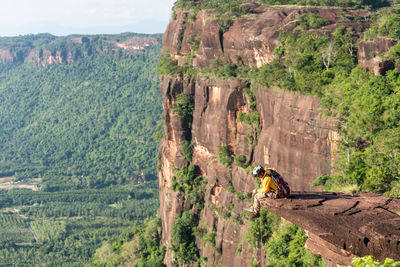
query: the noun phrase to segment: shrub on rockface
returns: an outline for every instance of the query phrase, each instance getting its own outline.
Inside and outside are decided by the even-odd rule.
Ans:
[[[274,231],[271,237],[264,246],[265,247],[268,261],[268,266],[324,266],[324,260],[308,251],[304,246],[307,239],[302,229],[293,224],[284,221],[280,223],[278,230]]]
[[[296,27],[302,30],[307,30],[311,29],[318,28],[328,25],[330,22],[329,20],[322,18],[312,13],[304,13],[296,18],[296,20],[300,21],[302,23]]]
[[[193,151],[194,149],[194,143],[195,142],[191,141],[184,140],[181,145],[181,148],[185,159],[189,162],[192,160]]]
[[[360,258],[354,258],[352,261],[353,265],[357,267],[371,267],[369,266],[378,267],[399,267],[400,265],[400,261],[395,261],[392,259],[388,258],[387,257],[383,263],[376,260],[370,255],[365,256]]]
[[[191,122],[192,120],[194,108],[194,101],[193,96],[185,94],[186,93],[181,93],[176,96],[176,97],[174,102],[172,106],[172,112],[177,115],[181,118]]]
[[[233,158],[231,154],[232,154],[231,150],[230,150],[229,146],[225,145],[218,147],[218,158],[220,163],[229,168],[230,168],[233,162]]]
[[[174,169],[174,175],[172,178],[172,184],[171,186],[172,190],[177,191],[184,193],[184,198],[190,200],[191,205],[195,205],[198,210],[200,210],[203,208],[204,200],[205,188],[207,181],[203,176],[199,175],[198,170],[198,165],[190,165],[187,167],[183,167],[179,169],[177,168]]]
[[[235,158],[235,163],[236,165],[245,169],[250,165],[249,161],[248,163],[246,157],[243,155],[239,155],[239,156]]]
[[[247,243],[254,248],[263,248],[266,254],[268,266],[324,266],[324,260],[308,251],[304,246],[307,239],[303,230],[295,225],[284,220],[263,208],[260,209],[260,217],[251,220],[249,228],[245,238]]]
[[[171,248],[174,252],[174,256],[177,264],[181,265],[184,264],[189,264],[197,261],[199,257],[199,253],[195,243],[195,229],[194,229],[197,224],[198,220],[194,214],[190,210],[182,213],[180,217],[176,219],[175,223],[173,224],[172,231],[172,246]]]

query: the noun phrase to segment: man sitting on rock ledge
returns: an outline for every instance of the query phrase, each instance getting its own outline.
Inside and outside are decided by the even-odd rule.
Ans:
[[[249,218],[254,218],[260,216],[260,199],[268,197],[274,199],[282,197],[287,197],[290,191],[288,185],[284,182],[282,178],[277,171],[273,168],[268,168],[266,171],[262,166],[258,165],[253,169],[252,173],[253,177],[257,177],[262,180],[260,188],[258,190],[254,189],[252,193],[254,194],[254,198],[253,205],[250,209],[252,213],[249,216]],[[280,186],[280,182],[283,184]],[[282,181],[278,180],[281,179]]]

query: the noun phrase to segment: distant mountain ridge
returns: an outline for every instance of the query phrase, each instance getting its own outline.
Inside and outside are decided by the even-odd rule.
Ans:
[[[27,62],[32,61],[37,65],[46,65],[56,63],[71,63],[79,58],[86,57],[95,53],[114,52],[121,51],[130,55],[136,54],[146,47],[161,44],[161,34],[151,34],[124,33],[112,35],[100,34],[102,35],[72,35],[59,37],[46,33],[41,34],[20,36],[16,37],[0,37],[0,59],[6,62]]]

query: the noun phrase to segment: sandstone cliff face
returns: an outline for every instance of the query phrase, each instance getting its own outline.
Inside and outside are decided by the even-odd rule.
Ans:
[[[191,208],[181,194],[170,189],[175,169],[189,164],[184,158],[181,148],[182,141],[187,140],[194,142],[194,151],[191,164],[199,166],[201,174],[207,178],[208,182],[204,199],[206,204],[200,215],[200,221],[208,231],[216,231],[216,249],[197,240],[200,255],[206,257],[210,265],[233,266],[249,266],[252,255],[261,255],[261,251],[256,251],[243,241],[248,228],[240,212],[251,203],[237,199],[235,194],[249,192],[255,187],[253,179],[244,169],[233,164],[231,170],[218,161],[218,147],[228,145],[234,158],[243,154],[251,164],[275,167],[289,183],[292,190],[309,191],[319,191],[310,187],[311,182],[320,175],[330,173],[330,166],[335,157],[335,152],[338,136],[334,129],[335,122],[322,116],[319,109],[320,105],[318,98],[310,96],[305,96],[283,90],[267,88],[259,86],[255,88],[256,108],[260,115],[259,127],[255,133],[250,125],[238,120],[239,113],[251,113],[251,104],[244,91],[250,84],[239,79],[227,80],[206,77],[200,74],[196,79],[167,76],[162,77],[161,87],[166,127],[166,137],[160,144],[159,159],[162,167],[159,173],[163,243],[167,248],[171,246],[171,231],[173,223],[182,211]],[[362,32],[368,25],[351,22],[338,22],[341,10],[337,9],[261,7],[253,4],[251,15],[236,20],[226,33],[222,33],[216,21],[212,19],[210,11],[200,11],[195,20],[188,20],[186,13],[176,9],[176,20],[171,20],[163,38],[163,49],[182,65],[187,57],[194,54],[193,66],[201,68],[209,66],[212,60],[223,57],[235,62],[239,57],[246,66],[259,67],[271,61],[275,47],[279,44],[279,31],[290,30],[298,25],[294,17],[304,13],[313,13],[329,20],[331,24],[315,31],[322,35],[332,32],[336,27],[344,25],[352,28],[357,32]],[[170,110],[177,95],[183,92],[194,97],[193,121],[190,127]],[[173,253],[168,249],[164,262],[169,266],[173,266]],[[230,206],[234,207],[229,218],[220,215]],[[191,40],[199,38],[198,50],[193,51]],[[361,11],[348,11],[354,16],[365,16]],[[235,253],[239,245],[243,247],[241,255]],[[255,136],[256,142],[251,141]]]
[[[389,38],[382,37],[378,37],[371,41],[366,41],[360,42],[358,52],[358,64],[370,70],[374,71],[375,75],[383,75],[389,70],[394,69],[394,63],[390,61],[383,60],[380,56],[381,55],[389,50],[396,43]]]

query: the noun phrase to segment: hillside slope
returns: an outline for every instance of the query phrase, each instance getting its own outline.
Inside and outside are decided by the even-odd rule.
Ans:
[[[157,122],[161,114],[158,80],[155,73],[160,51],[160,35],[142,37],[134,34],[126,34],[118,36],[90,36],[54,37],[45,39],[42,35],[27,37],[24,43],[21,36],[14,38],[13,43],[6,38],[0,39],[0,46],[11,46],[7,49],[18,54],[23,52],[29,55],[19,62],[17,57],[11,62],[1,63],[0,84],[0,147],[2,154],[0,161],[0,176],[15,176],[19,179],[43,177],[43,189],[52,190],[62,187],[82,188],[87,187],[103,187],[112,184],[121,184],[133,179],[155,179],[155,158],[157,145],[152,136],[156,129]],[[31,39],[41,40],[41,44],[32,44]],[[70,53],[78,56],[69,58]],[[54,50],[49,54],[45,51]]]
[[[148,240],[143,251],[148,251],[151,263],[155,264],[163,259],[163,247],[155,253],[153,247],[158,245],[158,220],[154,219],[148,227],[142,227],[145,219],[156,215],[159,205],[156,175],[157,141],[152,137],[163,126],[158,122],[162,112],[158,78],[156,72],[161,46],[161,35],[142,35],[131,33],[117,35],[77,36],[57,37],[46,34],[0,38],[0,160],[0,266],[84,266],[90,262],[98,248],[115,240],[121,235],[123,241],[134,232],[145,232]]]

